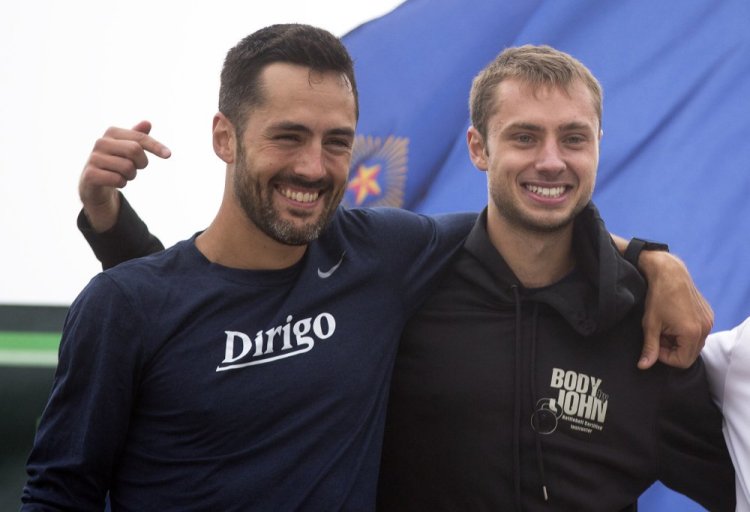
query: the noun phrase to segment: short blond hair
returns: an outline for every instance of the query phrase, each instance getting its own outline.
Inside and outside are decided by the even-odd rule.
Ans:
[[[600,129],[602,124],[602,104],[603,92],[600,84],[587,67],[570,55],[546,45],[526,45],[505,49],[474,78],[470,94],[469,105],[472,124],[486,140],[488,120],[496,110],[496,87],[503,81],[509,79],[517,79],[530,85],[535,88],[544,87],[558,87],[567,91],[576,82],[580,80],[591,93]]]

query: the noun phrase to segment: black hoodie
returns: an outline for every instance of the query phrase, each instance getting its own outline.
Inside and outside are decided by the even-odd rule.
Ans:
[[[685,371],[658,364],[647,372],[636,369],[643,341],[641,323],[646,285],[637,271],[618,254],[594,205],[589,205],[575,220],[573,240],[577,270],[555,284],[539,289],[524,289],[487,237],[485,212],[479,218],[456,262],[431,298],[409,324],[403,336],[394,371],[380,476],[378,508],[385,511],[607,511],[636,510],[638,496],[657,480],[714,511],[734,510],[734,474],[721,431],[721,415],[710,399],[702,359]]]

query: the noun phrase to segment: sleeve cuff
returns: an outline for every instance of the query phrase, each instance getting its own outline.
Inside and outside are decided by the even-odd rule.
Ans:
[[[120,197],[120,208],[117,220],[114,226],[108,230],[100,233],[94,231],[82,209],[79,213],[77,220],[77,226],[105,270],[130,259],[147,255],[164,249],[163,244],[153,235],[149,231],[147,225],[143,222],[123,195],[119,191]]]

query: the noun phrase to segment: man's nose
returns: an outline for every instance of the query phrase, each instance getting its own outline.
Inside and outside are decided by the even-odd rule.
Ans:
[[[551,140],[544,143],[541,147],[537,156],[535,167],[539,171],[554,173],[558,173],[565,169],[566,165],[559,146],[556,140]]]
[[[302,176],[308,180],[312,181],[320,179],[325,176],[325,169],[323,151],[319,145],[315,144],[310,144],[300,151],[298,160],[295,162],[294,171],[298,176]]]

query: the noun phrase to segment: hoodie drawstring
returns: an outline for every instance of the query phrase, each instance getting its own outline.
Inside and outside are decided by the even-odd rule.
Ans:
[[[515,363],[514,386],[515,394],[514,398],[513,415],[514,419],[513,428],[513,473],[516,508],[518,512],[522,512],[521,489],[520,444],[521,404],[521,384],[522,362],[521,319],[521,303],[518,288],[515,284],[511,286],[515,300],[516,316],[515,343]]]
[[[515,393],[513,411],[514,420],[513,431],[513,457],[514,469],[513,473],[515,496],[515,504],[518,512],[522,512],[521,469],[521,446],[520,437],[521,415],[521,379],[523,366],[522,347],[522,313],[520,293],[517,285],[512,285],[511,289],[514,294],[516,315],[515,342],[515,364],[514,387]],[[535,303],[533,308],[531,330],[530,361],[530,388],[532,400],[532,411],[536,410],[536,385],[535,381],[536,371],[536,353],[537,329],[539,310],[539,304]],[[549,496],[546,481],[541,436],[537,428],[534,427],[537,468],[539,473],[543,498],[545,502],[549,503]]]
[[[531,346],[530,363],[530,384],[532,400],[532,411],[535,411],[537,394],[535,381],[536,371],[535,365],[536,359],[537,326],[538,318],[539,304],[537,302],[534,306],[532,320]],[[535,442],[537,465],[538,471],[540,476],[542,493],[545,502],[549,502],[548,490],[546,484],[543,455],[541,443],[541,435],[538,428],[534,428],[535,436]]]

